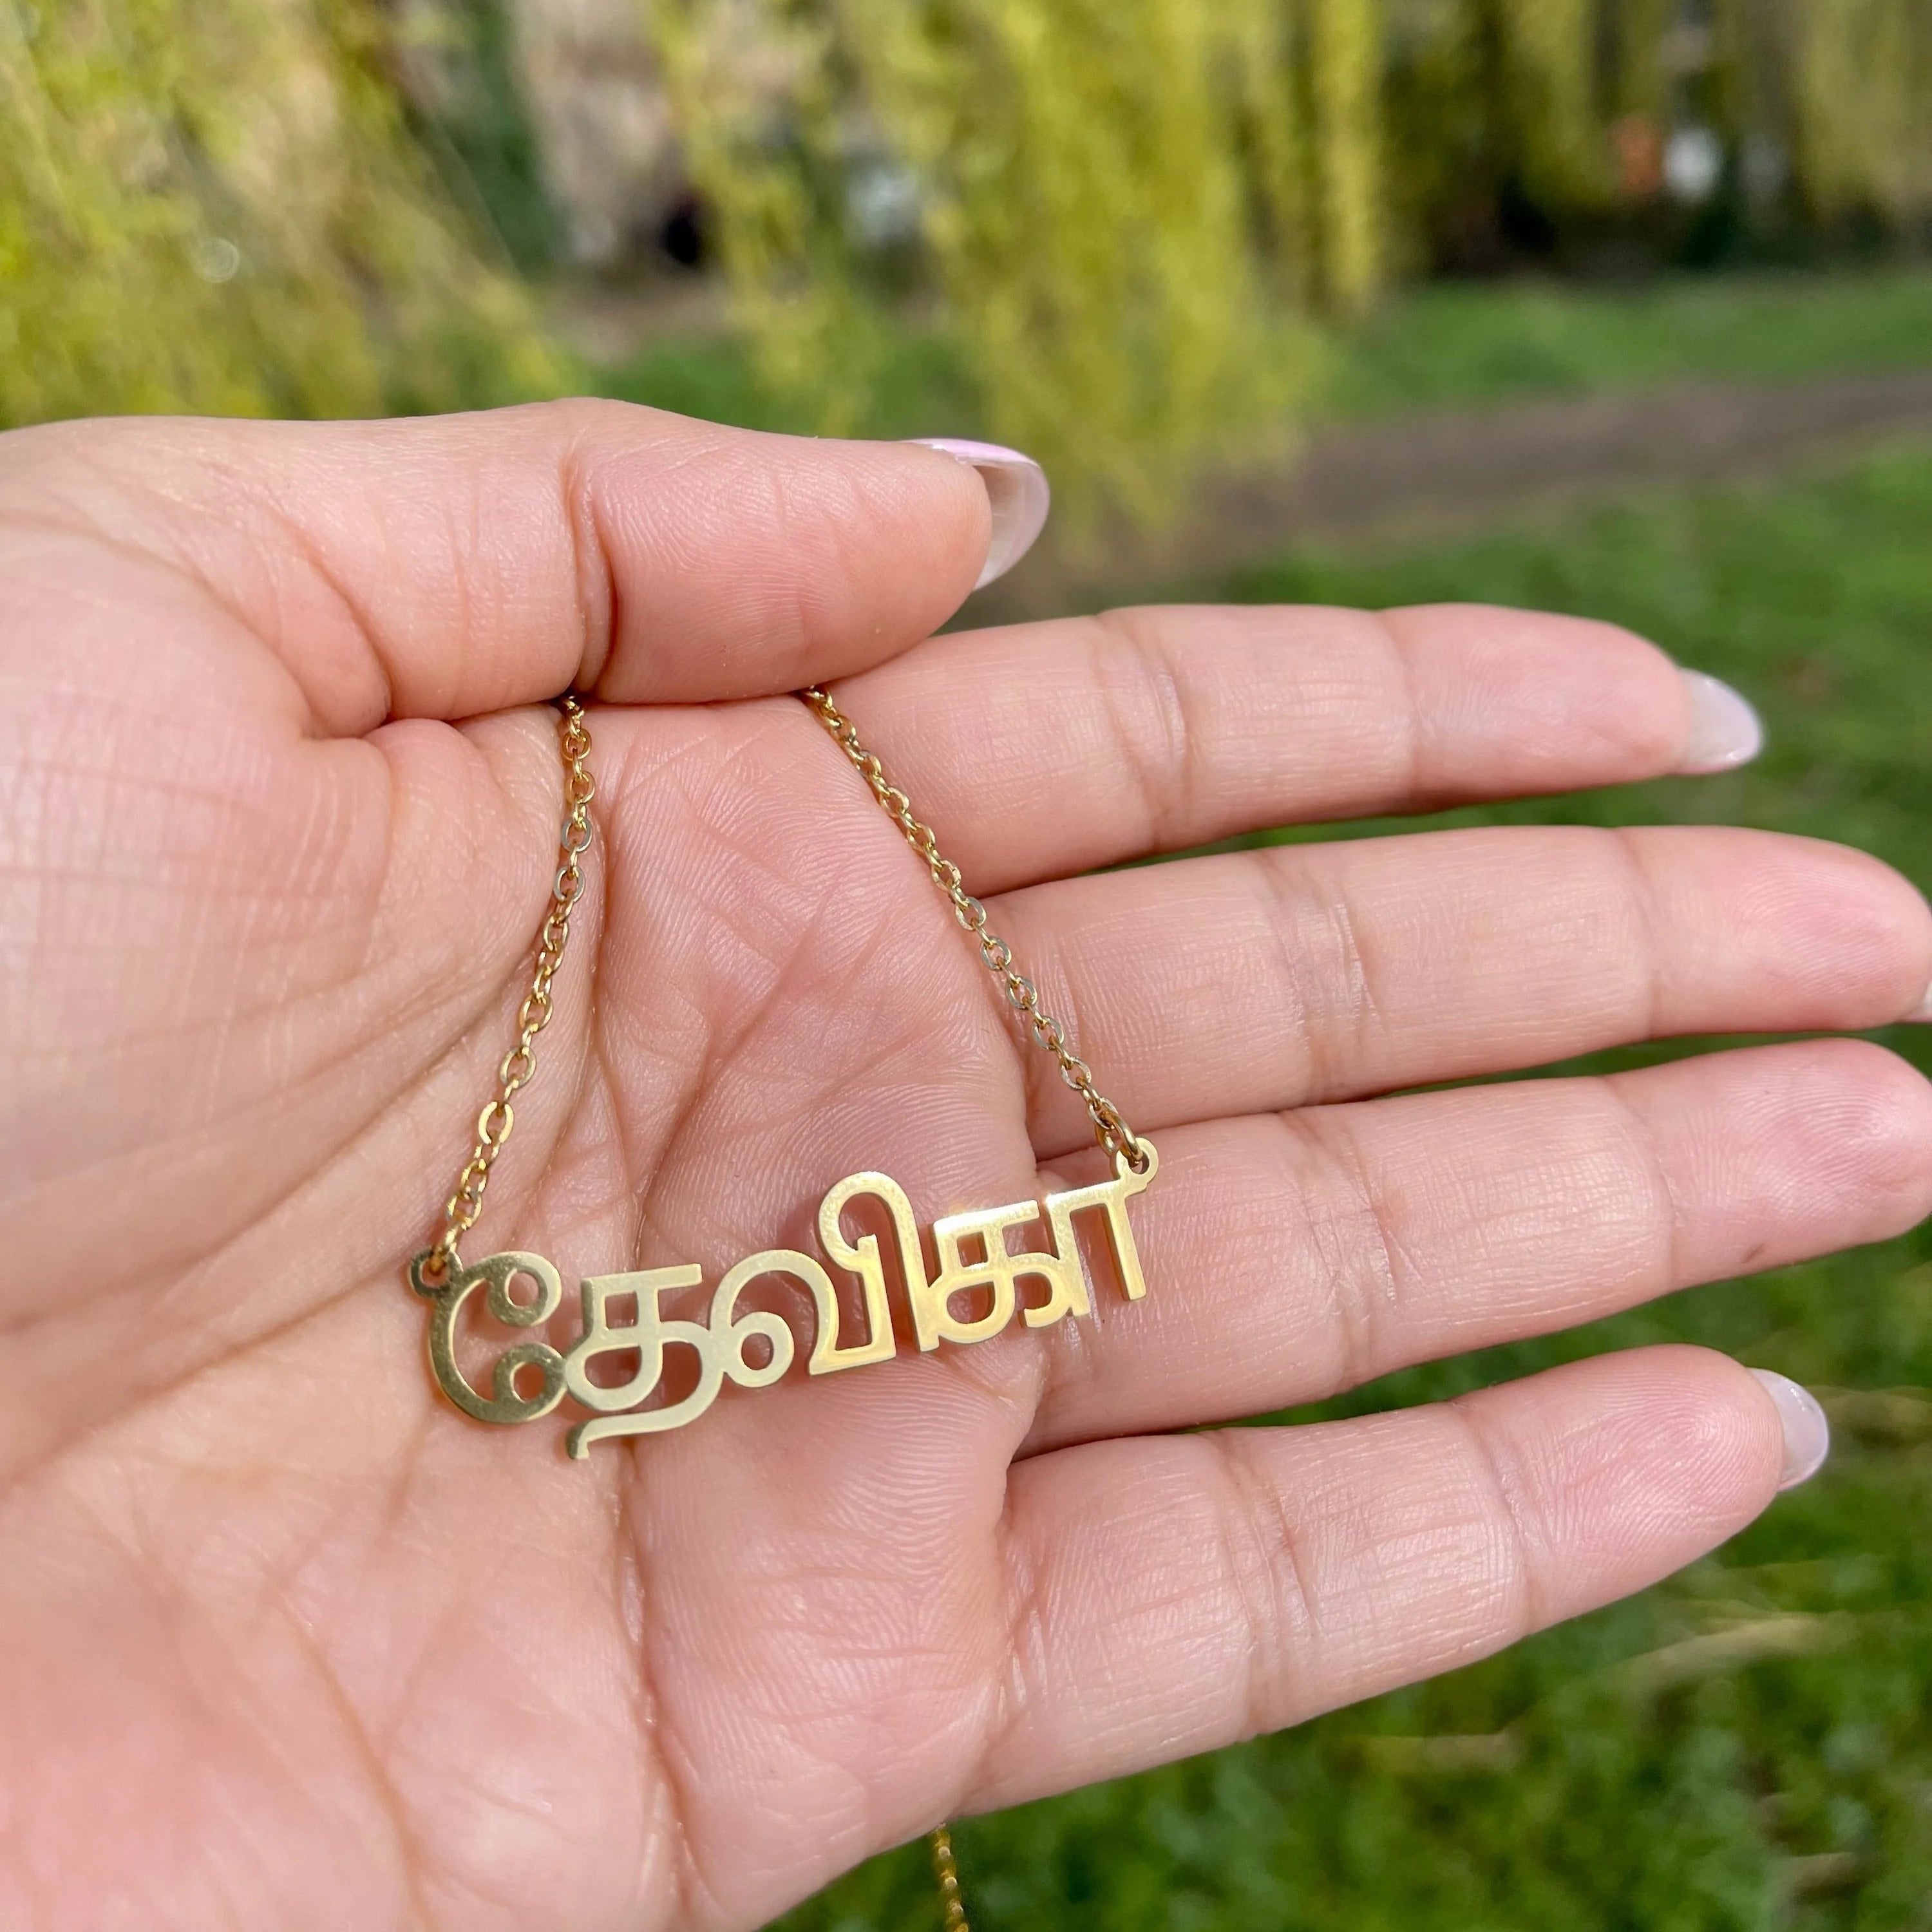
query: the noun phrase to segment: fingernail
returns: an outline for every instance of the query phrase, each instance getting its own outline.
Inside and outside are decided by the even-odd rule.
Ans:
[[[1907,1022],[1932,1024],[1932,988],[1928,988],[1926,995],[1917,1007],[1906,1016]]]
[[[1830,1447],[1830,1428],[1824,1411],[1815,1397],[1801,1384],[1774,1371],[1754,1368],[1750,1372],[1770,1396],[1778,1409],[1783,1434],[1784,1460],[1778,1488],[1781,1492],[1802,1484],[1815,1474],[1825,1461]]]
[[[983,587],[1009,572],[1030,550],[1043,526],[1050,507],[1051,491],[1043,470],[1032,458],[1010,448],[970,440],[944,438],[913,438],[907,440],[947,454],[977,471],[986,489],[992,508],[992,538],[986,559],[974,588]]]
[[[1690,699],[1690,726],[1685,746],[1675,770],[1688,776],[1727,771],[1749,762],[1761,752],[1764,741],[1763,727],[1756,710],[1738,692],[1714,677],[1695,670],[1680,670]]]

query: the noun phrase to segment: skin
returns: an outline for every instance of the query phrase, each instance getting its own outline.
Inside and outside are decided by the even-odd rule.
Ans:
[[[1648,1583],[1733,1534],[1771,1502],[1781,1469],[1777,1412],[1742,1367],[1700,1350],[1637,1350],[1408,1413],[1316,1427],[1168,1432],[1313,1399],[1401,1364],[1580,1322],[1677,1287],[1898,1233],[1932,1208],[1932,1093],[1876,1047],[1815,1038],[1621,1076],[1377,1096],[1660,1034],[1861,1030],[1902,1017],[1932,981],[1932,916],[1906,881],[1854,852],[1728,829],[1487,830],[1214,857],[1082,878],[1092,867],[1275,824],[1645,778],[1677,763],[1690,723],[1682,682],[1657,650],[1606,626],[1494,610],[1148,610],[932,640],[986,554],[988,505],[972,471],[923,448],[793,442],[594,404],[382,426],[85,424],[0,437],[1,1186],[8,1244],[0,1298],[0,1923],[26,1931],[712,1931],[757,1925],[865,1856],[954,1816],[1220,1745],[1460,1663]],[[561,1418],[513,1431],[473,1426],[435,1394],[402,1264],[430,1237],[511,1029],[552,871],[561,784],[549,699],[591,692],[598,838],[551,1027],[468,1253],[533,1247],[578,1276],[800,1244],[832,1179],[885,1167],[926,1219],[1099,1176],[1078,1107],[1018,1037],[930,881],[790,689],[830,680],[1164,1166],[1133,1211],[1150,1293],[1050,1330],[723,1398],[695,1427],[566,1460]]]

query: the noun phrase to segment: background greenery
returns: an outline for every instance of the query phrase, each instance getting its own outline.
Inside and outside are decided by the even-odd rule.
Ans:
[[[732,334],[769,411],[826,432],[865,427],[905,384],[908,359],[941,370],[988,431],[1046,460],[1075,519],[1108,507],[1149,520],[1172,509],[1203,463],[1282,454],[1324,398],[1332,334],[1394,284],[1433,270],[1524,262],[1624,273],[1661,262],[1788,262],[1923,242],[1932,232],[1932,4],[1908,0],[635,0],[714,263],[731,290]],[[520,278],[555,269],[557,229],[516,53],[517,0],[0,0],[0,424],[76,412],[178,408],[327,415],[484,403],[583,385]]]
[[[1634,392],[1701,380],[1782,383],[1932,367],[1932,272],[1920,266],[1838,267],[1828,274],[1783,269],[1714,275],[1678,274],[1624,285],[1534,278],[1428,283],[1390,295],[1370,315],[1325,331],[1315,346],[1304,421],[1316,429],[1432,409],[1466,409],[1545,398]],[[580,368],[580,377],[600,393],[755,428],[803,431],[812,422],[808,404],[764,386],[753,349],[740,338],[715,332],[658,335],[614,363]],[[852,424],[854,434],[886,437],[930,433],[935,422],[957,434],[991,433],[982,393],[946,334],[909,322],[896,332]]]
[[[353,0],[290,7],[276,0],[0,0],[0,426],[73,414],[190,409],[224,414],[352,415],[486,404],[554,390],[562,379],[527,292],[499,267],[479,225],[462,218],[406,124],[381,15]]]
[[[1932,215],[1932,11],[1922,0],[652,0],[652,16],[743,325],[772,386],[811,401],[828,430],[856,421],[894,342],[908,278],[926,296],[985,395],[992,434],[1049,461],[1077,514],[1102,497],[1157,515],[1201,459],[1270,449],[1310,396],[1318,322],[1358,314],[1396,276],[1528,256],[1607,263],[1801,254],[1838,236],[1918,233]],[[853,218],[854,184],[896,173],[914,214],[903,233],[883,236]],[[741,84],[747,26],[784,49],[792,80],[776,94]],[[1705,142],[1711,179],[1694,192],[1682,169]]]

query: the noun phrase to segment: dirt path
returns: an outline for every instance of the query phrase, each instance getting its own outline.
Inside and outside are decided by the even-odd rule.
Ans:
[[[1094,608],[1148,588],[1234,567],[1306,540],[1354,542],[1405,536],[1454,535],[1516,509],[1634,484],[1720,480],[1772,472],[1798,460],[1903,431],[1932,433],[1932,370],[1835,379],[1784,388],[1700,384],[1643,393],[1549,400],[1487,412],[1430,415],[1326,436],[1316,442],[1296,472],[1222,478],[1205,486],[1199,511],[1161,538],[1124,537],[1076,562],[1046,541],[1012,575],[970,602],[962,621],[985,623]]]

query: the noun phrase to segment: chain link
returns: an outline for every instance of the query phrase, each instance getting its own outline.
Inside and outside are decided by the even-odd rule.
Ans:
[[[1018,970],[1010,946],[989,929],[986,906],[964,889],[959,868],[939,852],[933,830],[914,814],[908,795],[890,782],[878,756],[862,746],[854,727],[822,688],[813,686],[800,694],[864,781],[947,898],[959,923],[976,943],[983,962],[1040,1045],[1053,1058],[1064,1081],[1085,1105],[1099,1144],[1107,1154],[1123,1158],[1136,1174],[1147,1172],[1148,1155],[1116,1106],[1098,1090],[1088,1065],[1070,1046],[1062,1024],[1042,1009],[1033,981]]]
[[[586,763],[592,742],[581,705],[575,698],[566,695],[560,704],[559,745],[565,772],[565,814],[559,835],[558,861],[547,914],[539,934],[530,988],[518,1011],[517,1040],[499,1064],[497,1094],[480,1112],[472,1153],[445,1208],[445,1226],[423,1268],[425,1280],[440,1280],[460,1265],[457,1246],[478,1219],[491,1170],[514,1130],[514,1099],[535,1076],[534,1043],[553,1016],[551,986],[568,941],[572,914],[584,888],[582,858],[593,839],[590,808],[596,792]]]
[[[962,1897],[953,1848],[949,1829],[943,1824],[932,1832],[930,1840],[932,1865],[940,1898],[945,1932],[970,1932]]]

